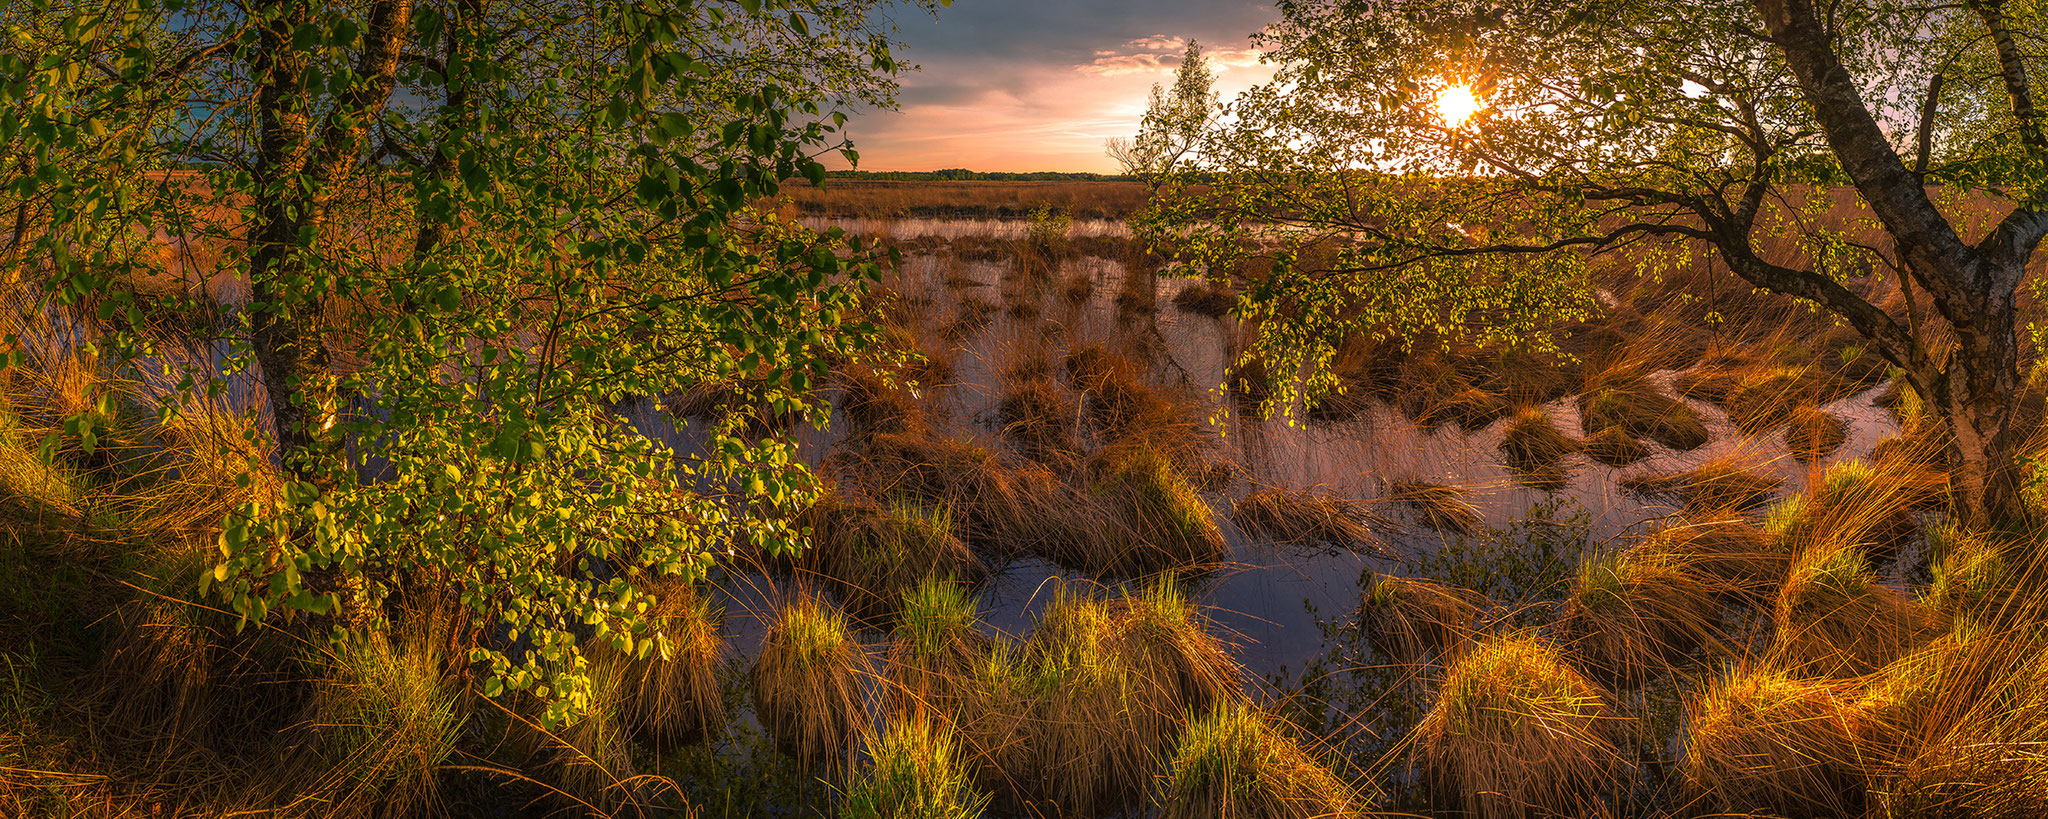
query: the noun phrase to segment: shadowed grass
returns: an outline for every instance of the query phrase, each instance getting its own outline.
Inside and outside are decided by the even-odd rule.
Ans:
[[[1471,637],[1484,599],[1477,593],[1427,580],[1378,575],[1361,597],[1359,617],[1362,630],[1379,650],[1397,663],[1418,666],[1434,657],[1447,657],[1452,650],[1463,646]]]
[[[837,495],[821,499],[807,514],[812,534],[812,546],[796,559],[799,570],[820,580],[837,594],[848,613],[861,623],[886,624],[904,593],[928,577],[951,576],[977,581],[985,570],[957,534],[953,511],[945,505],[896,500],[883,507],[847,501]]]
[[[1847,426],[1842,420],[1829,413],[1813,407],[1799,407],[1792,411],[1784,433],[1785,443],[1795,459],[1803,463],[1812,463],[1822,460],[1836,452],[1847,441]]]

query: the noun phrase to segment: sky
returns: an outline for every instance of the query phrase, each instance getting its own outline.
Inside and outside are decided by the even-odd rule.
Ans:
[[[966,168],[979,171],[1118,171],[1104,151],[1105,139],[1135,135],[1153,83],[1169,84],[1186,40],[1199,40],[1217,73],[1216,89],[1226,98],[1271,76],[1271,68],[1259,65],[1248,36],[1280,16],[1269,0],[956,0],[933,19],[905,3],[891,14],[904,45],[896,56],[922,68],[900,77],[899,111],[863,111],[849,121],[847,131],[860,155],[860,169],[873,171]]]

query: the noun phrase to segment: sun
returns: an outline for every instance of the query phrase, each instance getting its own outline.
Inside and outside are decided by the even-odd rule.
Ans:
[[[1446,126],[1453,129],[1460,127],[1469,117],[1485,106],[1468,87],[1461,85],[1448,85],[1440,91],[1436,102],[1438,111]]]

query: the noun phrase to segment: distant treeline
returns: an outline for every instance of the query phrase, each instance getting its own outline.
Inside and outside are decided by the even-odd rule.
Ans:
[[[885,181],[1104,181],[1121,182],[1136,181],[1134,176],[1126,175],[1112,175],[1082,172],[1060,172],[1050,171],[1028,172],[981,172],[960,168],[952,168],[929,171],[867,171],[849,170],[828,172],[828,178],[841,179]]]

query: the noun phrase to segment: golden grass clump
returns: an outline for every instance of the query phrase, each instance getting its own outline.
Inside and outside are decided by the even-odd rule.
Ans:
[[[1711,436],[1704,423],[1692,409],[1681,402],[1665,395],[1649,382],[1633,376],[1606,379],[1579,399],[1583,431],[1587,436],[1617,426],[1636,438],[1647,438],[1676,451],[1690,451],[1707,443]]]
[[[1141,591],[1113,599],[1076,596],[1063,589],[1055,593],[1018,657],[1009,663],[996,651],[976,679],[984,694],[970,702],[961,723],[984,781],[1009,795],[1029,813],[1093,817],[1138,805],[1149,790],[1156,762],[1167,754],[1187,718],[1238,698],[1243,673],[1225,646],[1211,635],[1170,578],[1161,578]]]
[[[1461,487],[1431,483],[1415,479],[1401,479],[1389,482],[1386,495],[1388,501],[1404,505],[1413,510],[1419,521],[1424,525],[1437,530],[1469,536],[1477,533],[1483,523],[1479,513],[1465,497],[1468,491]]]
[[[655,604],[646,615],[663,641],[649,650],[647,656],[629,660],[623,670],[622,712],[628,724],[660,745],[691,743],[719,733],[726,722],[725,704],[715,674],[726,645],[718,633],[724,613],[712,604],[709,597],[687,583],[667,582],[657,587]]]
[[[906,591],[894,629],[885,671],[885,699],[890,713],[898,715],[926,711],[947,719],[959,711],[977,665],[993,648],[993,641],[974,629],[978,619],[977,606],[961,582],[931,578]]]
[[[1781,667],[1804,676],[1856,676],[1874,671],[1923,643],[1941,629],[1939,614],[1900,592],[1877,583],[1862,552],[1845,543],[1811,548],[1794,561],[1773,613],[1775,633],[1771,653]]]
[[[1460,429],[1468,433],[1480,431],[1509,414],[1511,406],[1507,401],[1493,394],[1475,387],[1471,387],[1456,392],[1446,399],[1441,411],[1458,425]]]
[[[1870,785],[1878,812],[1886,816],[2008,817],[2048,815],[2048,729],[2048,643],[2031,611],[2007,618],[1965,622],[1925,648],[1887,667],[1865,696],[1865,707],[1893,732],[1892,761]]]
[[[1678,473],[1629,476],[1618,482],[1621,488],[1638,494],[1669,497],[1678,500],[1687,512],[1698,515],[1713,516],[1724,513],[1739,513],[1767,505],[1783,484],[1782,480],[1745,469],[1731,456],[1723,456]]]
[[[1590,459],[1612,467],[1622,467],[1642,460],[1651,454],[1651,450],[1621,427],[1611,426],[1585,437],[1580,443],[1580,448]]]
[[[827,602],[804,594],[784,605],[771,623],[751,672],[753,700],[759,722],[779,746],[807,770],[821,763],[831,770],[839,771],[854,743],[869,724],[862,686],[876,674],[861,645],[855,640],[845,616]]]
[[[1039,375],[1010,385],[997,405],[997,416],[1002,424],[1002,435],[1013,443],[1022,454],[1043,463],[1066,465],[1075,460],[1079,447],[1077,434],[1078,405],[1048,378]]]
[[[1869,725],[1839,683],[1801,679],[1778,671],[1745,668],[1733,670],[1719,680],[1686,698],[1685,746],[1679,768],[1689,793],[1705,810],[1739,814],[1766,813],[1791,817],[1860,816],[1865,797],[1867,760],[1860,745]]]
[[[868,491],[871,496],[907,495],[928,504],[949,508],[958,516],[970,544],[1000,554],[1011,554],[1051,545],[1047,528],[1061,520],[1058,514],[1073,507],[1074,500],[1058,478],[1040,466],[1008,464],[988,450],[970,441],[924,434],[883,434],[872,437],[863,448],[834,454],[837,463],[870,477],[875,485]]]
[[[457,703],[457,688],[442,676],[440,653],[420,641],[394,647],[380,635],[341,644],[331,655],[331,669],[319,680],[309,724],[318,734],[318,771],[313,784],[295,783],[293,787],[322,795],[328,815],[405,815],[430,811],[438,800],[440,767],[453,749],[463,722]]]
[[[1347,550],[1353,552],[1391,555],[1389,548],[1375,532],[1375,527],[1385,524],[1384,520],[1355,502],[1316,492],[1278,489],[1266,489],[1247,494],[1232,504],[1232,521],[1247,534],[1283,545]]]
[[[905,385],[891,382],[894,376],[864,366],[844,369],[839,375],[842,388],[838,403],[839,410],[855,425],[858,432],[865,433],[889,432],[894,433],[923,429],[927,424],[922,406]]]
[[[980,816],[990,798],[976,789],[970,773],[962,760],[955,731],[949,724],[924,714],[892,716],[886,731],[869,741],[871,763],[857,774],[844,795],[840,815],[846,819],[969,819]]]
[[[1362,630],[1380,651],[1396,662],[1405,665],[1419,665],[1434,657],[1447,657],[1452,650],[1465,644],[1474,632],[1474,624],[1485,601],[1482,596],[1472,591],[1427,580],[1378,575],[1361,598],[1359,617]]]
[[[1655,552],[1666,556],[1688,574],[1703,581],[1721,601],[1739,603],[1765,611],[1774,605],[1791,567],[1792,559],[1790,552],[1775,547],[1763,531],[1739,519],[1710,519],[1685,522],[1650,533],[1636,548],[1647,553]]]
[[[1654,546],[1641,546],[1597,555],[1583,562],[1557,619],[1558,630],[1573,653],[1583,658],[1595,676],[1625,686],[1639,685],[1679,667],[1693,651],[1716,640],[1720,606],[1712,583],[1690,573],[1681,559]]]
[[[1132,718],[1139,708],[1164,707],[1164,703],[1133,703],[1132,658],[1123,653],[1116,614],[1108,601],[1069,596],[1062,590],[1044,612],[1024,648],[1017,685],[1029,714],[1023,747],[1017,749],[1017,766],[1011,770],[1018,800],[1043,814],[1090,816],[1116,812],[1137,804],[1151,778],[1153,756],[1166,752],[1171,735],[1139,734]],[[1145,719],[1144,727],[1157,729],[1159,722]]]
[[[1618,740],[1625,733],[1605,691],[1570,667],[1556,649],[1528,633],[1487,636],[1454,658],[1441,683],[1438,698],[1416,728],[1415,752],[1440,796],[1451,800],[1468,815],[1485,819],[1549,815],[1582,816],[1605,813],[1609,795],[1626,791],[1631,764]]]
[[[1788,548],[1798,552],[1819,545],[1843,543],[1859,546],[1878,564],[1893,558],[1902,546],[1912,541],[1920,528],[1913,512],[1940,499],[1947,489],[1945,476],[1902,459],[1872,461],[1848,460],[1830,466],[1802,499],[1773,512],[1770,530]]]
[[[1185,570],[1215,565],[1229,558],[1228,548],[1205,500],[1162,451],[1146,444],[1107,447],[1092,455],[1087,465],[1090,494],[1101,503],[1109,530],[1094,539],[1072,541],[1058,557],[1058,562],[1108,576],[1138,576],[1166,570]]]
[[[1286,732],[1275,717],[1269,717],[1248,704],[1232,702],[1213,709],[1190,723],[1182,734],[1155,797],[1162,819],[1307,819],[1361,815],[1365,809],[1363,795]]]
[[[1822,460],[1836,452],[1847,441],[1847,426],[1841,419],[1817,408],[1801,406],[1792,411],[1784,433],[1785,443],[1795,459],[1803,463],[1812,463]]]
[[[1988,533],[1970,531],[1955,521],[1940,527],[1932,536],[1932,576],[1922,598],[1948,616],[1972,615],[1989,616],[2000,612],[2019,591],[2016,573],[2011,570],[2006,552],[2030,548],[2026,543],[2008,544]]]
[[[898,500],[883,506],[843,500],[829,495],[813,506],[807,516],[812,532],[811,547],[797,558],[798,569],[834,591],[849,614],[863,623],[886,623],[904,592],[931,576],[953,576],[976,582],[984,572],[980,562],[957,535],[953,512],[945,504]]]
[[[1527,407],[1516,412],[1499,446],[1508,464],[1520,472],[1534,472],[1552,466],[1570,454],[1579,450],[1580,445],[1564,434],[1540,407]]]

